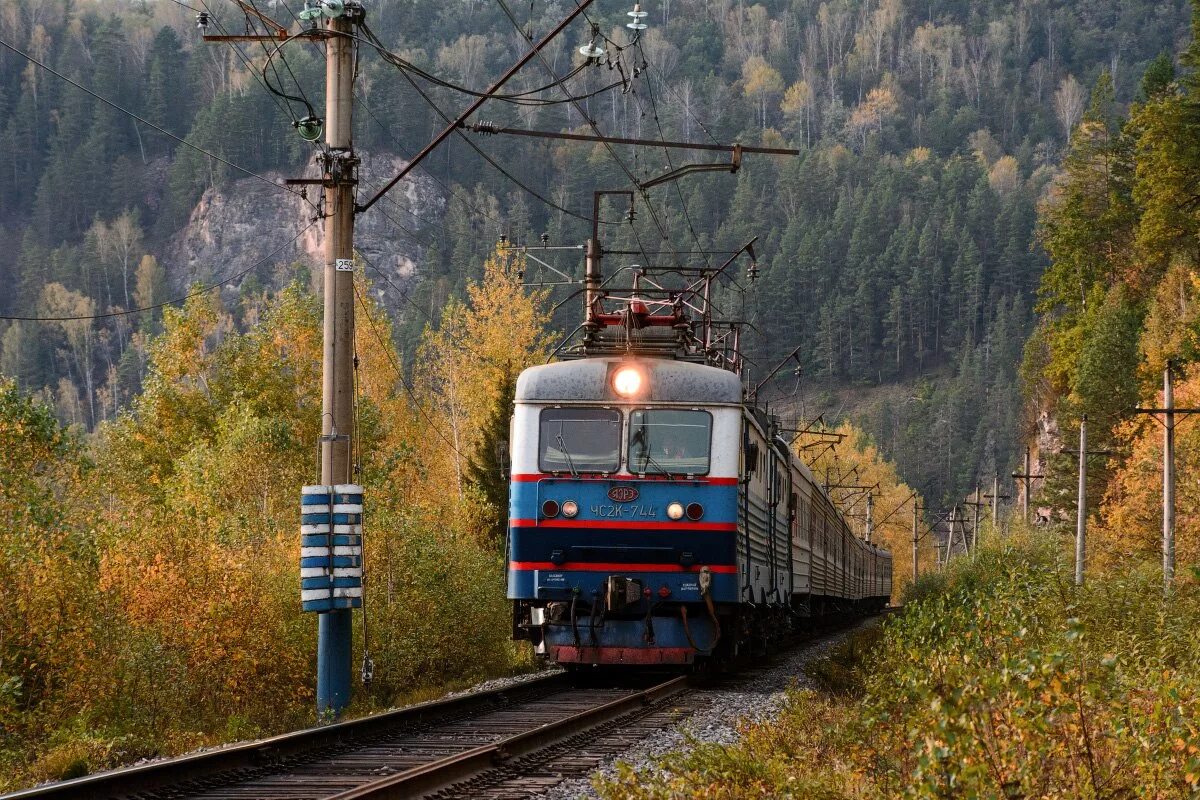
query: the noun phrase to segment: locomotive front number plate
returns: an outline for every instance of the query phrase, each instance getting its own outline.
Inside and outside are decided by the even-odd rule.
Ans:
[[[620,503],[626,503],[634,501],[638,499],[639,493],[638,489],[632,486],[622,486],[613,486],[608,492],[608,497],[615,502]]]

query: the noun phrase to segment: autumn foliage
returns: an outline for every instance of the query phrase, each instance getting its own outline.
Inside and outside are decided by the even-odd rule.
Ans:
[[[1054,798],[1069,799],[1193,797],[1200,789],[1200,653],[1193,629],[1200,602],[1194,586],[1180,592],[1168,608],[1153,571],[1133,571],[1077,592],[1055,544],[1025,535],[988,544],[975,561],[960,559],[910,592],[903,613],[839,646],[830,658],[846,667],[846,674],[832,687],[823,661],[810,668],[819,690],[793,691],[779,720],[743,726],[744,739],[733,745],[700,745],[687,754],[666,754],[653,769],[620,771],[614,780],[598,780],[602,797],[635,799],[772,797],[879,800],[898,798]]]
[[[315,479],[320,396],[320,305],[303,286],[295,285],[251,303],[240,328],[211,293],[194,296],[182,309],[166,311],[162,332],[149,342],[143,392],[129,409],[88,436],[61,428],[52,410],[21,394],[11,382],[0,383],[0,571],[7,607],[0,634],[0,790],[31,780],[78,774],[132,759],[297,727],[312,722],[316,617],[299,611],[298,487]],[[480,432],[500,397],[502,383],[545,353],[544,319],[500,257],[489,262],[484,277],[427,332],[416,364],[407,367],[392,344],[391,326],[360,284],[357,463],[369,506],[365,529],[368,631],[356,614],[356,659],[366,644],[377,666],[371,687],[357,686],[358,711],[516,667],[528,657],[508,640],[501,549],[487,527],[488,503],[461,475],[476,461]]]

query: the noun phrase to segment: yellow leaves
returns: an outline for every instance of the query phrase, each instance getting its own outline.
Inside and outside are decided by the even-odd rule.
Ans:
[[[1118,440],[1128,442],[1129,454],[1116,470],[1101,508],[1100,521],[1092,533],[1098,566],[1103,568],[1127,563],[1132,557],[1156,562],[1161,556],[1161,495],[1162,427],[1140,418],[1117,429]],[[1176,547],[1178,564],[1200,563],[1200,483],[1181,479],[1177,483]],[[1200,428],[1190,424],[1178,426],[1176,433],[1176,471],[1179,476],[1200,474]],[[1194,407],[1200,403],[1200,374],[1186,374],[1176,380],[1174,401],[1178,407]],[[1190,570],[1181,569],[1176,578],[1187,581],[1193,580]],[[1144,400],[1147,405],[1161,401],[1152,394]]]
[[[797,452],[809,465],[820,484],[823,475],[837,476],[857,467],[857,484],[865,486],[879,484],[874,493],[874,509],[876,524],[873,535],[893,556],[893,597],[898,598],[912,577],[912,549],[911,542],[912,502],[921,502],[919,497],[910,500],[913,490],[900,479],[894,465],[883,457],[864,432],[846,422],[831,432],[842,436],[841,443],[834,449],[824,448],[829,436],[802,436],[796,441]],[[854,511],[860,514],[865,505],[860,495],[834,491],[830,494],[836,502],[841,501],[845,508],[855,503]],[[932,564],[936,556],[931,537],[926,537],[920,548],[918,556],[922,565]],[[856,533],[863,534],[863,521],[851,522]],[[820,453],[811,461],[813,453]]]
[[[744,92],[747,97],[761,97],[765,95],[777,94],[783,90],[782,78],[778,70],[770,66],[762,56],[753,55],[743,63],[742,70]]]
[[[789,87],[785,93],[780,107],[784,114],[790,117],[798,116],[814,104],[815,94],[806,80],[800,80]]]

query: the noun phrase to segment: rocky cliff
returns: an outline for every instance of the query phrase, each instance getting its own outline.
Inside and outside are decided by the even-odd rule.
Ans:
[[[187,225],[172,237],[163,256],[169,287],[176,293],[195,283],[218,283],[251,268],[249,275],[228,282],[223,290],[236,292],[250,274],[267,283],[278,285],[290,273],[287,266],[299,262],[310,268],[315,289],[320,286],[324,239],[322,224],[311,225],[318,212],[299,197],[290,197],[258,179],[248,177],[205,192],[192,212]],[[381,302],[395,312],[402,302],[401,294],[421,268],[426,247],[419,241],[428,237],[426,231],[445,211],[446,199],[440,188],[425,176],[402,180],[379,204],[356,219],[356,248],[378,271],[368,268],[367,273]],[[378,187],[395,175],[405,162],[390,154],[362,154],[360,173],[360,202],[374,193],[369,186]],[[320,200],[320,187],[308,187],[307,195],[315,204]],[[271,173],[266,176],[281,183],[285,176]],[[318,176],[315,166],[308,169],[308,177]],[[295,243],[288,243],[304,230]]]

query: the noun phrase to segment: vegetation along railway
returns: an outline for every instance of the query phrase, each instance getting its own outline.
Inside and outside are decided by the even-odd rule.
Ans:
[[[507,582],[516,639],[528,639],[542,658],[566,669],[510,688],[477,693],[178,759],[97,775],[12,795],[10,800],[122,797],[207,800],[340,798],[521,797],[594,768],[650,731],[664,727],[694,707],[699,682],[728,668],[752,665],[799,638],[885,609],[892,590],[892,555],[852,533],[845,519],[742,382],[736,339],[716,331],[704,304],[718,276],[707,271],[661,298],[639,270],[628,287],[588,292],[583,339],[557,363],[527,368],[518,379],[513,417]],[[320,493],[304,505],[304,527],[352,525],[364,508],[351,487],[337,487],[332,504]],[[683,297],[690,297],[698,307],[700,336],[684,308]]]
[[[666,728],[715,701],[710,691],[733,687],[753,676],[753,669],[721,675],[608,672],[588,677],[557,671],[510,686],[433,701],[388,712],[173,759],[162,760],[39,787],[4,796],[4,800],[336,800],[398,798],[507,798],[531,796],[569,778],[586,777],[608,757],[616,756],[652,732]],[[804,637],[795,637],[786,648],[804,647]]]

